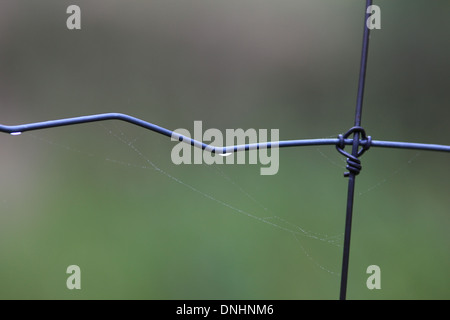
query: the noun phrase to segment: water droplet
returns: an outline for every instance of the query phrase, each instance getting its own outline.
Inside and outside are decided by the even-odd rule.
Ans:
[[[226,153],[222,154],[219,154],[220,156],[225,157],[230,155],[233,153]]]
[[[21,135],[23,133],[21,132],[14,132],[10,133],[10,135],[17,136],[17,135]]]

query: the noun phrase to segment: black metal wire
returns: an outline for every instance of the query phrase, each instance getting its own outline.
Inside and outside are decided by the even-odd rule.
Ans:
[[[286,140],[274,141],[265,143],[245,144],[218,148],[190,138],[180,135],[173,131],[129,115],[118,113],[106,113],[101,114],[62,119],[11,126],[5,125],[0,125],[0,132],[16,135],[24,132],[79,124],[111,120],[118,120],[130,123],[169,137],[176,138],[192,145],[214,153],[228,153],[233,152],[267,148],[276,148],[329,145],[339,146],[343,142],[338,138],[316,139]],[[444,145],[406,142],[373,140],[370,142],[370,147],[395,148],[432,151],[450,152],[450,146]],[[344,145],[353,145],[354,139],[343,138]],[[369,143],[367,139],[359,140],[359,145],[363,147]]]
[[[338,152],[347,157],[347,169],[350,171],[343,174],[347,178],[352,172],[355,176],[359,174],[362,168],[361,162],[358,158],[364,153],[371,147],[372,141],[371,136],[366,136],[365,130],[363,128],[358,126],[354,126],[343,135],[341,134],[338,136],[339,142],[336,146]],[[355,133],[361,133],[361,139],[367,141],[357,153],[356,155],[350,154],[344,151],[345,145],[345,139],[349,136]]]
[[[340,292],[340,299],[345,301],[347,289],[351,231],[354,198],[355,180],[362,167],[359,157],[371,147],[393,148],[445,152],[450,152],[450,146],[445,145],[391,141],[372,140],[371,136],[366,136],[365,130],[361,126],[361,120],[367,64],[370,30],[365,23],[371,14],[366,12],[368,7],[372,5],[372,0],[366,0],[363,39],[355,118],[354,126],[350,130],[334,139],[315,139],[287,140],[219,147],[212,146],[143,120],[121,113],[108,113],[70,118],[10,126],[0,124],[0,132],[8,133],[12,135],[18,135],[24,132],[71,125],[109,120],[121,120],[144,128],[166,136],[176,140],[185,142],[193,146],[215,153],[227,153],[267,148],[275,148],[309,146],[334,145],[340,153],[347,157],[347,171],[344,175],[349,178],[348,185],[346,217]],[[352,145],[352,152],[348,153],[344,150],[346,145]],[[353,139],[348,137],[353,134]]]
[[[348,184],[347,203],[345,229],[343,254],[341,278],[340,297],[341,300],[345,300],[347,289],[350,248],[351,231],[353,210],[354,194],[356,176],[359,172],[361,168],[358,162],[359,136],[362,130],[356,130],[354,133],[352,152],[352,165],[350,165],[348,177],[349,179]],[[367,0],[365,8],[364,21],[363,43],[362,48],[359,79],[355,117],[355,121],[354,126],[360,128],[365,85],[366,74],[368,54],[370,30],[366,23],[370,16],[367,9],[372,5],[372,0]],[[352,170],[352,166],[356,164],[356,170]]]

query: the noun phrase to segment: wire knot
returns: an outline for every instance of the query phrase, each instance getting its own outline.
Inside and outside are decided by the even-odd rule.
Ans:
[[[366,136],[365,130],[359,126],[354,126],[344,134],[338,134],[338,143],[336,144],[336,148],[338,152],[347,157],[347,165],[346,167],[348,171],[344,173],[344,176],[347,177],[351,174],[358,175],[362,168],[361,161],[359,157],[370,148],[372,140],[371,136]],[[355,155],[347,153],[344,149],[346,144],[345,140],[351,135],[356,133],[360,134],[357,147],[357,151]]]

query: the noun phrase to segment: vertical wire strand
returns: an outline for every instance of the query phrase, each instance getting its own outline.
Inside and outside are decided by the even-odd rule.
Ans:
[[[352,172],[350,172],[349,176],[347,198],[347,203],[345,227],[344,243],[342,265],[341,279],[340,296],[340,300],[345,300],[347,291],[348,273],[350,250],[351,229],[353,212],[354,194],[356,175]],[[355,117],[355,126],[361,126],[361,120],[364,92],[367,64],[370,30],[366,24],[369,18],[368,7],[372,5],[372,0],[366,0],[364,26],[363,40],[359,78],[357,98]],[[352,156],[358,156],[359,138],[359,132],[355,132],[353,139]]]

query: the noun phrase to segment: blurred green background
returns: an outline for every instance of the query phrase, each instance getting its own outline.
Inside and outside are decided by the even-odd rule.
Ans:
[[[343,176],[345,161],[332,146],[280,149],[280,170],[275,176],[259,176],[260,165],[173,165],[169,156],[174,143],[165,137],[116,121],[29,132],[19,136],[0,135],[0,299],[338,299],[347,184]],[[279,128],[281,139],[335,137],[353,125],[361,45],[364,1],[339,0],[267,0],[53,1],[1,0],[0,7],[0,123],[9,125],[106,112],[126,113],[171,129],[182,128],[193,130],[193,121],[202,119],[204,128]],[[450,179],[449,154],[373,148],[362,158],[364,170],[357,180],[348,288],[348,299],[450,299],[450,260],[449,243]],[[382,13],[382,29],[372,32],[362,124],[373,139],[450,144],[449,107],[450,41],[449,0],[377,1]],[[338,246],[277,228],[244,215],[220,202],[260,217],[280,217],[270,220],[290,230],[303,230],[336,237]],[[66,289],[66,268],[73,263],[81,267],[81,290]],[[81,7],[81,31],[68,31],[66,8],[73,3]],[[366,289],[366,268],[373,263],[381,268],[381,290]],[[151,163],[168,174],[154,170]]]

